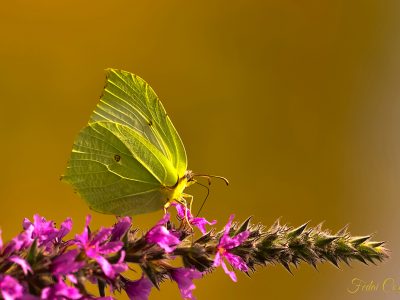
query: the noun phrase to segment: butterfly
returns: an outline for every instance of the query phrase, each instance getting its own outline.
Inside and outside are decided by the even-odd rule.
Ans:
[[[60,179],[71,184],[79,195],[84,199],[92,210],[105,214],[124,215],[135,215],[154,211],[168,207],[172,200],[186,204],[186,198],[194,199],[192,196],[184,193],[185,188],[195,182],[194,176],[206,176],[197,174],[187,169],[187,157],[183,143],[157,95],[154,91],[142,78],[129,72],[115,69],[106,69],[106,83],[100,101],[91,116],[87,126],[80,131],[74,142],[72,152],[65,173]]]

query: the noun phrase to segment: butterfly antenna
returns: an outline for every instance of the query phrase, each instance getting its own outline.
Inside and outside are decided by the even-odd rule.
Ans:
[[[207,178],[208,180],[209,186],[211,183],[211,178],[217,178],[222,180],[227,184],[225,185],[229,185],[229,183],[228,179],[222,176],[214,175],[198,174],[193,174],[193,177],[198,177]]]
[[[209,187],[196,181],[193,181],[203,187],[205,187],[207,190],[207,194],[202,203],[195,217],[199,217],[198,216],[200,213],[205,204],[206,201],[209,195],[210,191],[209,192]]]

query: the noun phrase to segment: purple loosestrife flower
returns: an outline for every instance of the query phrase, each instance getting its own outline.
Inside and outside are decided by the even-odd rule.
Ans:
[[[21,284],[14,278],[12,276],[6,275],[4,277],[0,277],[0,289],[1,295],[4,300],[14,300],[19,298],[22,297],[23,293],[23,288]]]
[[[77,288],[68,286],[60,279],[57,283],[50,287],[47,287],[42,290],[41,297],[42,300],[56,300],[73,299],[71,300],[79,299],[83,296],[82,295]]]
[[[175,281],[178,285],[182,298],[195,300],[196,299],[192,294],[192,290],[195,289],[195,285],[193,283],[193,279],[197,279],[202,277],[202,273],[194,269],[188,268],[177,268],[170,271],[170,275],[171,279]]]
[[[72,227],[72,220],[69,218],[62,222],[60,229],[57,229],[53,221],[48,221],[43,217],[36,214],[33,219],[33,224],[29,219],[25,218],[23,222],[23,228],[26,230],[31,229],[32,233],[31,237],[38,240],[38,245],[44,246],[48,252],[54,244],[61,242],[62,238],[69,233]]]
[[[165,225],[170,219],[170,215],[167,213],[154,227],[149,230],[145,236],[146,241],[150,243],[158,244],[161,248],[165,250],[166,253],[171,253],[180,242],[179,238],[177,237],[166,228]]]
[[[120,261],[117,264],[113,265],[103,256],[119,252],[123,248],[123,244],[121,241],[117,241],[107,242],[107,241],[111,234],[112,230],[111,228],[101,228],[95,236],[91,237],[89,233],[89,224],[91,220],[91,216],[87,216],[85,229],[81,235],[76,235],[76,238],[75,238],[77,246],[84,250],[87,256],[95,260],[100,266],[104,273],[108,278],[113,279],[119,273],[127,270],[128,266],[124,263]],[[122,255],[125,256],[124,252]]]
[[[230,271],[227,267],[223,259],[224,258],[234,267],[244,272],[248,272],[248,267],[245,262],[240,256],[230,253],[229,249],[230,250],[237,247],[245,241],[249,236],[250,232],[247,230],[242,232],[231,238],[229,234],[234,215],[231,215],[227,224],[226,224],[224,232],[221,238],[217,247],[217,252],[215,256],[213,266],[217,267],[221,265],[226,274],[235,282],[237,281],[236,275],[234,271]]]
[[[145,276],[143,274],[142,276],[139,280],[133,281],[132,281],[125,279],[125,286],[124,288],[130,300],[147,300],[153,286],[152,282]]]
[[[0,230],[0,253],[2,251],[3,247],[2,232],[1,228]]]
[[[205,226],[206,224],[211,225],[215,225],[216,223],[216,219],[211,222],[208,221],[204,218],[197,217],[193,217],[192,213],[191,212],[187,207],[182,204],[174,202],[174,203],[170,204],[176,208],[178,217],[182,220],[186,219],[190,222],[189,223],[195,226],[204,234],[206,233],[206,229]]]

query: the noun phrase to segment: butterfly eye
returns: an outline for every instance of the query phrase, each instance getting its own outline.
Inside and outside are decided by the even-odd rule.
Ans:
[[[119,162],[121,159],[120,155],[116,154],[115,156],[114,154],[114,160],[117,162]]]

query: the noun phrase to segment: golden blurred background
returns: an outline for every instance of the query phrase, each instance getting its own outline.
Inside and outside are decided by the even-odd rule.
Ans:
[[[349,222],[352,235],[374,234],[375,240],[386,240],[391,251],[391,260],[377,266],[367,266],[356,262],[339,270],[329,264],[319,265],[319,272],[304,264],[291,275],[279,265],[260,269],[250,278],[240,273],[238,283],[233,283],[220,269],[196,283],[195,295],[200,299],[381,299],[398,299],[400,291],[349,294],[353,277],[380,283],[390,276],[400,285],[400,220],[399,216],[400,180],[400,84],[400,1],[293,1],[210,1],[75,1],[26,1],[16,0],[3,3],[0,13],[1,109],[0,127],[2,138],[0,150],[0,223],[5,241],[20,231],[22,218],[38,213],[59,223],[69,215],[74,219],[74,233],[81,231],[88,208],[58,177],[63,173],[75,136],[86,123],[99,98],[104,82],[104,69],[108,67],[121,68],[138,74],[151,84],[163,102],[185,144],[191,170],[226,176],[232,182],[228,188],[218,181],[213,181],[211,193],[202,215],[217,220],[222,227],[232,212],[241,220],[253,214],[255,221],[270,225],[278,218],[295,226],[309,220],[314,226],[325,219],[325,226],[335,231]],[[181,299],[177,287],[166,281],[159,292],[153,289],[151,299]],[[152,225],[162,213],[134,217],[135,226],[145,229]],[[93,213],[93,228],[114,224],[114,217]],[[196,196],[195,208],[200,205],[205,193],[199,186],[188,190]]]

